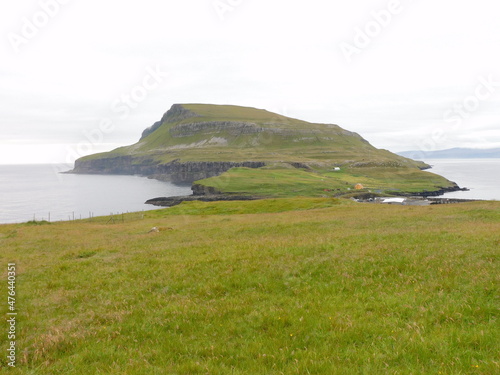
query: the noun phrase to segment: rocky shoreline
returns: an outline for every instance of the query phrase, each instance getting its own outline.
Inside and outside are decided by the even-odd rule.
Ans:
[[[409,196],[428,197],[437,197],[442,195],[446,193],[460,191],[467,191],[471,190],[465,187],[461,189],[458,185],[454,185],[456,186],[445,188],[441,188],[440,190],[432,191],[426,191],[414,193],[401,194],[401,196]]]
[[[212,187],[210,187],[198,184],[193,184],[192,187],[193,194],[188,196],[160,197],[147,200],[144,204],[149,204],[161,207],[170,207],[175,206],[183,202],[198,201],[208,202],[223,201],[246,201],[263,199],[267,198],[262,196],[240,195],[225,194]],[[421,199],[428,199],[433,204],[456,203],[475,201],[470,199],[462,199],[436,198],[439,196],[445,194],[443,193],[458,191],[467,191],[470,189],[457,187],[445,188],[431,192],[427,191],[419,193],[404,194],[398,195],[401,197]],[[365,198],[367,199],[373,195],[368,193]],[[364,201],[363,199],[359,201]]]

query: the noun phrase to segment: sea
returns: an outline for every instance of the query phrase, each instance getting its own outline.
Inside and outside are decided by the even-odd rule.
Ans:
[[[124,213],[151,210],[158,207],[144,204],[146,200],[157,197],[191,195],[190,185],[179,185],[138,176],[61,174],[69,168],[59,165],[0,165],[0,224],[11,223],[19,223],[35,220],[59,221],[63,220],[84,219],[92,216],[117,215]],[[433,167],[428,171],[441,175],[463,187],[467,187],[470,191],[461,191],[443,194],[443,197],[468,199],[500,200],[500,159],[434,159],[425,161]]]
[[[447,198],[473,199],[484,200],[500,200],[500,158],[478,159],[446,159],[433,159],[423,160],[433,167],[428,171],[442,176],[456,183],[462,188],[468,188],[470,191],[459,191],[442,194],[442,197]]]
[[[0,165],[0,224],[11,223],[21,223],[33,220],[39,221],[43,220],[54,221],[84,219],[95,216],[114,215],[130,212],[146,211],[159,208],[154,206],[144,204],[146,200],[157,197],[188,195],[192,194],[189,184],[179,185],[138,176],[106,175],[91,175],[69,174],[61,173],[71,168],[61,165]]]

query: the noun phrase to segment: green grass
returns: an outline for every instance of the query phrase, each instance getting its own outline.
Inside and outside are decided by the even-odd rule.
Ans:
[[[156,211],[161,218],[165,215],[220,215],[251,214],[276,213],[290,211],[298,211],[325,208],[348,204],[346,200],[337,199],[309,198],[302,197],[299,199],[269,199],[253,201],[241,201],[236,204],[232,201],[221,202],[213,203],[197,201],[191,202],[184,202],[167,210]]]
[[[110,152],[86,156],[80,160],[86,162],[110,159],[123,156],[131,156],[134,164],[167,163],[177,159],[182,162],[201,161],[234,161],[299,162],[329,165],[334,163],[347,164],[366,161],[379,165],[383,163],[416,168],[423,164],[374,147],[357,134],[343,129],[337,125],[312,123],[287,117],[264,110],[238,106],[198,104],[181,104],[182,108],[198,115],[184,119],[164,117],[162,125],[135,145],[118,148]],[[184,125],[215,122],[235,122],[255,125],[260,131],[248,133],[240,130],[236,131],[229,126],[212,128],[207,125],[192,134],[179,135],[178,129]],[[223,144],[211,141],[215,139],[224,140]]]
[[[18,348],[17,369],[6,369],[4,357],[0,374],[386,374],[496,374],[500,372],[498,308],[500,202],[477,202],[464,204],[421,207],[371,205],[317,198],[291,198],[282,200],[205,203],[194,202],[141,215],[125,215],[125,223],[105,224],[108,218],[46,225],[0,225],[0,257],[5,267],[2,276],[6,281],[7,262],[17,263]],[[153,226],[160,228],[160,233],[148,233]],[[2,341],[0,348],[5,354],[6,342]],[[3,317],[8,304],[1,304]]]
[[[317,197],[326,196],[339,196],[353,191],[355,185],[360,183],[366,188],[362,190],[383,193],[411,193],[425,191],[435,191],[453,185],[449,181],[438,175],[412,168],[392,168],[388,167],[358,168],[342,168],[339,172],[323,171],[309,171],[293,168],[266,167],[258,169],[240,168],[234,168],[219,176],[195,182],[205,186],[213,187],[222,192],[232,194],[244,194],[269,197],[273,196],[280,197],[303,196]]]
[[[198,114],[202,118],[216,119],[218,121],[230,120],[247,121],[251,121],[261,123],[267,123],[272,122],[293,127],[299,124],[309,124],[307,122],[291,118],[264,110],[255,108],[230,105],[189,104],[183,104],[182,106],[188,110]]]

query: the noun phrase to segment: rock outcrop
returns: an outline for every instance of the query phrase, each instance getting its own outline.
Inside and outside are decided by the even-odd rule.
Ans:
[[[149,204],[161,207],[171,207],[179,204],[183,202],[198,201],[208,202],[223,201],[243,201],[263,199],[263,197],[245,196],[234,195],[220,194],[213,194],[211,195],[194,195],[188,196],[166,197],[153,198],[145,202],[145,204]]]
[[[181,124],[171,128],[169,132],[172,137],[177,138],[188,137],[196,135],[207,135],[223,131],[228,133],[228,134],[237,136],[245,134],[255,134],[263,131],[264,129],[252,123],[229,121],[225,122],[211,121],[213,122],[203,122],[187,124]]]
[[[177,183],[191,183],[195,181],[211,177],[217,176],[235,167],[258,168],[265,166],[266,164],[262,162],[255,162],[251,161],[245,162],[181,162],[177,160],[167,163],[162,164],[155,162],[150,159],[146,159],[139,161],[131,156],[119,156],[114,158],[103,159],[77,160],[74,167],[73,173],[86,174],[140,175],[160,180],[171,181]]]
[[[155,123],[150,127],[144,130],[141,136],[140,140],[144,139],[155,131],[164,123],[171,123],[184,120],[193,117],[197,117],[197,114],[184,108],[183,106],[178,104],[174,104],[163,116],[161,120]]]
[[[438,190],[433,191],[429,191],[425,190],[421,192],[403,193],[398,194],[398,195],[405,196],[409,196],[430,197],[436,197],[442,195],[446,193],[460,191],[469,191],[469,189],[464,187],[464,188],[459,187],[456,183],[453,183],[454,185],[450,187],[444,187]]]
[[[185,162],[173,161],[157,166],[158,174],[152,177],[158,178],[160,176],[168,176],[168,179],[174,182],[190,182],[220,175],[232,168],[238,167],[255,168],[259,168],[265,166],[266,164],[262,162],[256,162],[252,161],[244,162]]]

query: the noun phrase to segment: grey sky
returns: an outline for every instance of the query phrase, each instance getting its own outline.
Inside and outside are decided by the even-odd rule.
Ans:
[[[4,4],[0,17],[0,163],[68,162],[77,157],[136,142],[143,129],[156,122],[173,103],[195,103],[234,104],[263,108],[308,121],[333,123],[359,133],[377,147],[398,151],[413,149],[433,150],[454,147],[500,147],[500,24],[497,19],[500,9],[498,0],[383,0],[360,0],[353,2],[329,0],[163,0],[31,0]]]

